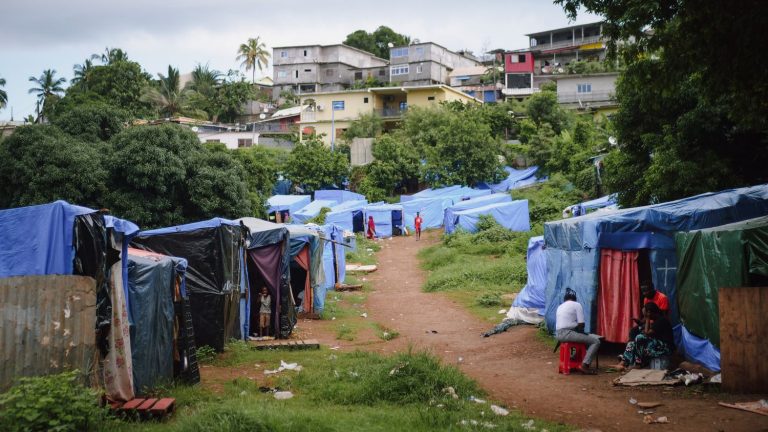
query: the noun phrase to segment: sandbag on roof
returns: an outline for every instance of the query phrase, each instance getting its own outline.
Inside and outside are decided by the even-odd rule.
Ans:
[[[530,231],[530,226],[527,200],[519,200],[510,202],[494,203],[479,207],[456,212],[457,227],[469,232],[476,232],[478,223],[481,215],[490,215],[503,227],[513,231]]]
[[[340,202],[333,200],[316,200],[297,211],[292,213],[292,223],[302,224],[307,223],[308,220],[317,216],[323,207],[331,208]]]
[[[471,199],[458,202],[452,205],[445,210],[443,223],[445,228],[445,233],[452,233],[455,229],[455,212],[475,208],[494,203],[507,202],[512,202],[512,197],[507,193],[496,193],[483,196],[479,196]]]

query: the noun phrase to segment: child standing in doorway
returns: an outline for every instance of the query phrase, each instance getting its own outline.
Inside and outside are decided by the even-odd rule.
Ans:
[[[260,298],[259,321],[260,331],[259,329],[259,334],[261,337],[266,336],[265,331],[268,333],[271,314],[271,298],[269,294],[266,285],[261,288]]]

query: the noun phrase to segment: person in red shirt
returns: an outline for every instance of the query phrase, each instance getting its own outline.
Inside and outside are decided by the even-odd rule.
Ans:
[[[640,288],[643,299],[643,305],[654,302],[660,311],[661,315],[668,318],[669,316],[669,304],[668,297],[664,294],[656,290],[655,289],[652,283],[643,283]],[[636,324],[636,326],[632,328],[629,335],[631,340],[635,339],[637,335],[641,333],[645,323],[643,318],[637,319],[633,318],[633,320]]]
[[[417,241],[420,240],[421,228],[422,223],[423,221],[421,217],[419,212],[417,212],[415,218],[414,222],[415,228],[416,238],[417,236]]]
[[[373,217],[369,216],[368,220],[367,237],[368,239],[372,239],[376,237],[375,223]]]

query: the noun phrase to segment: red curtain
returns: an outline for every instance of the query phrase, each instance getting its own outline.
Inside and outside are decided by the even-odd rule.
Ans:
[[[313,312],[313,302],[311,285],[310,280],[310,262],[309,247],[307,244],[294,259],[299,266],[306,271],[306,277],[304,285],[304,299],[302,305],[303,310],[308,313]]]
[[[604,336],[607,342],[627,343],[628,339],[628,334],[633,324],[632,318],[639,318],[641,305],[640,301],[638,263],[639,252],[608,249],[601,249],[600,265],[600,281],[598,297],[598,333]]]

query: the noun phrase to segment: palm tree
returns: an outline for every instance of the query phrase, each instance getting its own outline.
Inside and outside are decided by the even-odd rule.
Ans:
[[[220,71],[209,68],[208,64],[205,65],[199,64],[192,70],[192,80],[190,84],[190,88],[207,97],[212,96],[213,90],[221,84],[223,75]]]
[[[60,94],[64,92],[62,85],[66,82],[66,78],[55,78],[56,70],[48,69],[43,71],[42,75],[38,78],[30,75],[29,81],[34,83],[38,86],[29,89],[28,94],[37,94],[38,103],[41,107],[38,111],[38,121],[43,121],[46,113],[50,110],[50,103],[54,98],[58,98]]]
[[[91,54],[91,60],[98,60],[102,62],[102,64],[109,65],[113,64],[119,61],[128,61],[128,57],[126,52],[119,48],[112,48],[106,47],[104,52],[100,54]]]
[[[8,100],[6,91],[1,89],[0,90],[0,109],[3,109],[6,105],[7,107],[7,100]],[[0,87],[4,87],[6,83],[6,81],[4,78],[0,78]]]
[[[188,88],[180,88],[180,78],[178,70],[169,65],[168,70],[168,76],[158,74],[159,80],[156,86],[149,86],[144,89],[141,98],[142,101],[148,102],[155,106],[161,114],[172,116],[179,113],[186,108],[187,102],[190,92]]]
[[[76,65],[73,66],[74,76],[70,82],[74,85],[82,83],[84,86],[87,82],[94,67],[91,59],[85,59],[83,63],[84,64]]]
[[[261,72],[268,64],[268,59],[271,55],[266,49],[265,43],[261,42],[259,37],[254,38],[249,38],[248,41],[240,46],[238,52],[237,60],[242,60],[241,67],[252,71],[252,83],[255,83],[255,70],[257,66]]]

